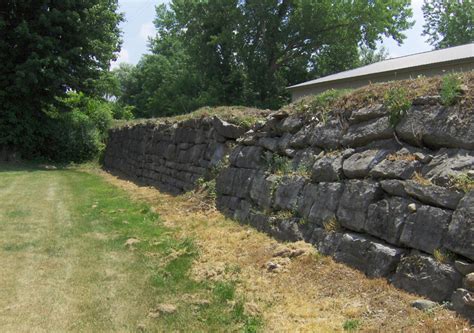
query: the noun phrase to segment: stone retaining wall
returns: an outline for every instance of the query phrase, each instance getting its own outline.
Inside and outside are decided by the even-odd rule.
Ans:
[[[245,128],[214,118],[191,119],[176,123],[147,123],[121,127],[110,130],[104,158],[104,165],[106,169],[119,172],[146,184],[153,185],[164,191],[177,194],[192,190],[196,185],[198,179],[208,177],[235,144],[235,140],[245,132]]]
[[[222,129],[222,123],[218,118],[158,126],[144,125],[112,130],[105,158],[105,166],[176,192],[192,189],[196,180],[208,173],[228,153],[230,165],[221,170],[216,180],[217,207],[228,216],[286,241],[304,240],[315,245],[319,251],[364,272],[368,277],[384,277],[398,287],[440,302],[451,301],[457,311],[474,319],[474,191],[461,190],[463,181],[472,180],[474,165],[474,115],[472,109],[460,106],[446,107],[440,105],[438,97],[427,97],[416,100],[395,128],[390,124],[389,112],[381,104],[351,111],[336,110],[324,115],[291,114],[281,111],[271,114],[266,121],[243,134],[243,130],[233,125],[232,135]]]

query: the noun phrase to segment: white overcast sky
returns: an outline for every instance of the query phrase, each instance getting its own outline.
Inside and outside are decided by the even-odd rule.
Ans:
[[[144,53],[148,53],[148,37],[153,36],[155,32],[153,22],[155,15],[155,5],[162,3],[168,3],[170,0],[119,0],[120,11],[125,13],[125,21],[122,25],[123,35],[123,45],[117,62],[111,65],[114,67],[121,62],[136,64]],[[413,28],[405,32],[407,37],[403,44],[399,47],[392,39],[384,39],[382,44],[388,49],[390,57],[397,57],[431,50],[433,48],[426,43],[426,37],[421,36],[423,26],[424,22],[421,7],[424,0],[412,0],[413,14],[413,18],[416,22]]]

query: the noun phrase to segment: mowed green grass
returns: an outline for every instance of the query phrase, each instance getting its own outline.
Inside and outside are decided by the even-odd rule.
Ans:
[[[187,332],[256,331],[260,326],[260,320],[245,314],[242,297],[236,296],[233,282],[196,282],[190,276],[190,269],[199,252],[192,239],[179,239],[173,230],[166,228],[157,213],[144,203],[131,201],[127,194],[107,183],[99,176],[75,170],[42,170],[31,167],[0,166],[0,326],[3,332],[41,332],[82,331],[91,332],[176,331]],[[173,313],[163,313],[155,310],[163,304],[170,304],[177,308]]]

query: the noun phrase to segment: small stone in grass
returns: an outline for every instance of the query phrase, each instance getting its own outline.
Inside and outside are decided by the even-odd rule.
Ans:
[[[411,303],[411,306],[420,310],[427,311],[425,310],[429,310],[439,305],[438,304],[438,303],[432,301],[420,299],[421,300],[416,300]]]

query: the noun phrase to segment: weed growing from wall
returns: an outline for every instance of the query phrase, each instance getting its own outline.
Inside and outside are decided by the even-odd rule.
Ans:
[[[385,95],[384,100],[385,105],[389,112],[389,120],[390,124],[394,129],[397,125],[404,116],[412,104],[408,97],[408,93],[405,88],[400,87],[389,90]]]
[[[461,81],[459,77],[455,74],[449,74],[451,75],[444,76],[441,83],[441,89],[440,93],[441,99],[442,104],[446,106],[451,106],[456,104],[461,95]]]

